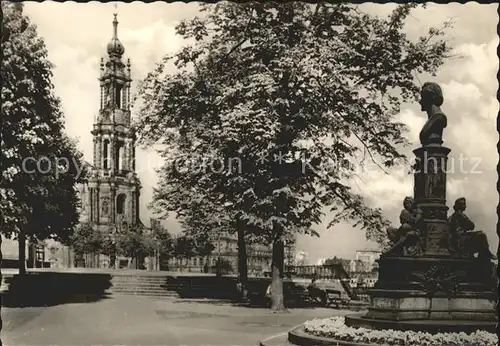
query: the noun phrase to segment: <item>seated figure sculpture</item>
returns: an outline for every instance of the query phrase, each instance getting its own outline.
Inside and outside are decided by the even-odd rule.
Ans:
[[[489,249],[489,245],[486,235],[481,231],[474,231],[475,225],[464,212],[466,209],[466,199],[462,197],[456,200],[454,206],[453,205],[454,212],[448,219],[450,227],[449,240],[449,244],[450,252],[458,254],[459,256],[466,257],[473,256],[477,254],[478,258],[489,260],[496,258]]]
[[[384,255],[416,255],[421,252],[420,241],[421,232],[422,210],[416,207],[412,197],[406,197],[403,202],[403,209],[400,214],[400,220],[401,224],[400,228],[390,227],[387,230],[387,234],[393,245]]]

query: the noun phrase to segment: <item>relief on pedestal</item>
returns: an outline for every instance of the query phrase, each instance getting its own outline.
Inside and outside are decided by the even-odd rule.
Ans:
[[[447,244],[448,237],[449,231],[449,226],[447,222],[436,222],[426,222],[425,249],[426,253],[441,254],[448,253]]]
[[[422,208],[424,211],[424,217],[425,219],[438,220],[447,220],[447,209],[448,209],[445,205],[440,208],[434,206],[428,209],[423,207]]]
[[[450,268],[447,269],[440,261],[438,263],[434,265],[427,271],[417,271],[412,274],[414,281],[420,285],[420,287],[427,295],[432,296],[438,292],[445,292],[449,297],[455,296],[459,288],[459,284],[464,281],[466,277],[466,272],[458,271],[453,272]]]
[[[417,200],[426,199],[446,199],[446,166],[447,158],[440,153],[432,153],[431,151],[432,147],[425,151],[416,151],[417,161],[413,168],[413,172],[415,176],[415,197]]]
[[[426,179],[425,196],[427,198],[434,198],[445,199],[446,190],[445,187],[446,179],[444,173],[438,172],[439,173],[431,174],[427,175]]]

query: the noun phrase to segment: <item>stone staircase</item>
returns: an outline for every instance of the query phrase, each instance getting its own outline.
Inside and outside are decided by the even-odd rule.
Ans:
[[[143,275],[133,276],[117,275],[112,278],[111,282],[112,286],[107,290],[110,294],[133,295],[157,297],[178,297],[178,294],[173,287],[169,287],[168,282],[168,278],[165,276],[147,276]]]
[[[157,275],[153,276],[141,275],[114,275],[111,279],[111,287],[105,291],[107,294],[132,295],[156,297],[178,297],[178,293],[175,289],[175,285],[168,284],[169,280],[167,276],[161,276]],[[2,274],[2,278],[0,286],[0,293],[5,293],[9,291],[9,283],[14,275],[10,274]]]

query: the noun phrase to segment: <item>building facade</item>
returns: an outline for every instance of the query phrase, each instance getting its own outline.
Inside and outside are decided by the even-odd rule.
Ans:
[[[237,235],[226,232],[221,232],[219,238],[219,234],[213,237],[212,242],[215,248],[212,254],[206,257],[180,258],[173,257],[168,260],[168,270],[173,271],[202,272],[208,270],[210,272],[215,272],[217,261],[220,255],[221,260],[229,266],[229,273],[238,274],[238,248]],[[246,248],[247,252],[247,264],[249,276],[262,276],[271,271],[272,257],[272,246],[254,243],[249,243]],[[290,239],[285,245],[285,266],[293,266],[295,262],[295,239]]]
[[[212,254],[206,257],[180,258],[175,257],[168,259],[168,268],[171,271],[202,272],[208,271],[213,273],[217,264],[217,260],[220,256],[221,260],[227,264],[228,268],[227,273],[238,274],[238,252],[237,235],[221,231],[220,238],[218,234],[213,240],[213,244],[215,248]],[[260,276],[271,269],[272,252],[269,246],[258,244],[247,244],[247,256],[248,274],[251,276]]]
[[[379,250],[368,249],[364,249],[362,250],[357,250],[356,253],[356,260],[359,264],[359,266],[363,266],[365,268],[359,268],[357,271],[371,272],[374,268],[378,268],[378,264],[377,261],[380,257],[382,252]]]

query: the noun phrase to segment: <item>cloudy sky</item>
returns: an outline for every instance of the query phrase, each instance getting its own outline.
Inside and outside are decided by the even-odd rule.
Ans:
[[[498,198],[496,190],[498,156],[496,149],[498,138],[495,122],[499,106],[496,99],[498,60],[496,53],[498,41],[496,30],[497,21],[496,6],[474,3],[460,4],[454,3],[445,5],[430,4],[426,9],[416,9],[408,20],[406,29],[411,38],[426,33],[429,27],[436,26],[451,18],[455,21],[455,26],[447,31],[447,36],[460,58],[449,60],[433,80],[442,86],[445,100],[443,111],[448,115],[448,127],[445,133],[445,144],[452,149],[450,163],[454,171],[448,177],[448,206],[452,206],[454,199],[464,195],[468,200],[468,214],[476,223],[478,229],[483,229],[487,234],[492,246],[496,249],[498,242],[495,230],[497,220],[496,209]],[[95,2],[80,4],[72,2],[60,3],[45,2],[39,3],[30,2],[25,4],[25,12],[38,27],[38,32],[45,40],[49,53],[49,59],[55,64],[54,79],[57,94],[61,98],[69,135],[77,137],[86,159],[92,162],[92,138],[90,132],[99,104],[98,74],[100,57],[105,56],[105,47],[111,36],[114,5]],[[150,4],[135,2],[131,4],[118,3],[119,37],[125,48],[125,58],[131,58],[133,77],[136,81],[143,78],[165,54],[176,52],[184,43],[175,33],[174,28],[180,20],[197,15],[197,3],[179,3],[171,4],[157,2]],[[396,223],[403,198],[407,195],[412,195],[413,179],[400,168],[387,174],[374,168],[363,173],[358,185],[371,205],[381,207],[390,219]],[[299,237],[297,249],[309,253],[309,261],[335,256],[353,258],[355,250],[375,245],[366,241],[364,232],[342,223],[326,230],[327,216],[324,225],[317,226],[322,238]],[[147,208],[156,180],[154,169],[161,163],[153,150],[137,150],[137,165],[143,186],[141,198],[141,219],[148,225],[150,213]],[[417,105],[407,105],[399,116],[411,129],[408,136],[417,146],[419,130],[425,121],[425,114],[421,113]],[[385,16],[395,5],[366,4],[364,10]],[[174,232],[178,232],[179,226],[172,218],[165,223]]]

